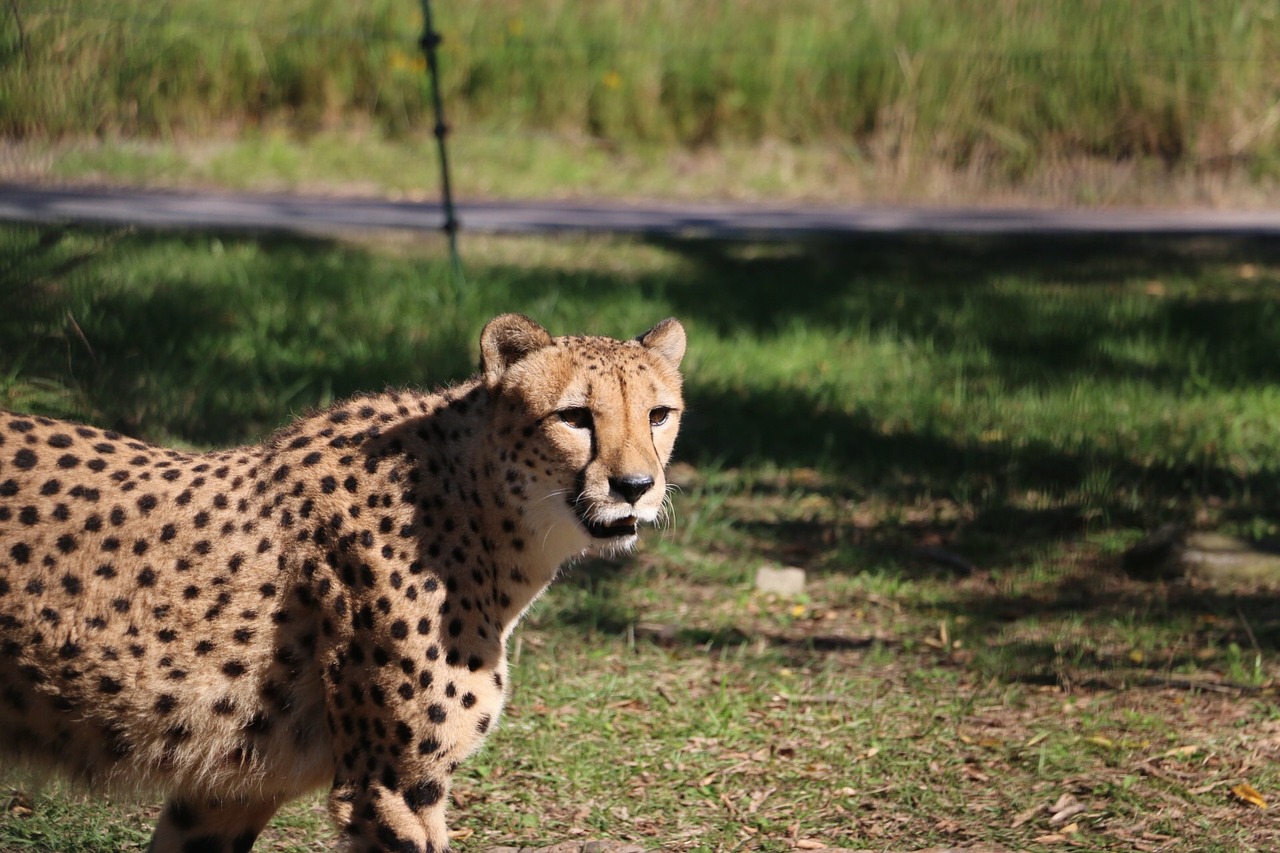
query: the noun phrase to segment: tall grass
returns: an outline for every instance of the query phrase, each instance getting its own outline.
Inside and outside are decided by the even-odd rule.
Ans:
[[[1211,4],[1190,0],[1156,0],[1140,4],[1025,0],[933,2],[926,0],[719,0],[630,3],[623,0],[479,0],[440,6],[445,93],[455,124],[476,128],[587,134],[621,144],[644,142],[701,145],[767,138],[844,143],[852,157],[878,159],[940,158],[958,167],[989,164],[1013,175],[1046,160],[1080,157],[1247,161],[1269,169],[1280,150],[1280,1]],[[159,6],[135,0],[105,4],[74,0],[16,0],[0,23],[0,132],[34,138],[91,133],[165,135],[282,124],[300,131],[371,122],[384,133],[402,133],[425,127],[424,73],[415,43],[421,24],[415,1],[282,0],[268,5],[200,0]]]

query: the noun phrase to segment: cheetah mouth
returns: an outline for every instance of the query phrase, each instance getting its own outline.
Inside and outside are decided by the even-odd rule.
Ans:
[[[580,522],[589,535],[597,539],[608,539],[636,535],[639,520],[634,516],[628,516],[606,522],[591,521],[579,516]]]

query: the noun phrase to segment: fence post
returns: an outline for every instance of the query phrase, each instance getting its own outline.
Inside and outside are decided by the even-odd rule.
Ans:
[[[440,92],[437,50],[442,36],[434,29],[431,11],[430,0],[422,0],[423,32],[420,41],[429,73],[435,122],[434,127],[441,173],[442,204],[444,215],[443,229],[446,234],[455,275],[460,285],[465,283],[457,242],[459,225],[453,200],[447,152],[446,139],[449,130],[444,118],[443,101]]]

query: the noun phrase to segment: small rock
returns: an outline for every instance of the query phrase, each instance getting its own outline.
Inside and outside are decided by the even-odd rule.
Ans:
[[[755,579],[755,589],[760,592],[776,594],[782,596],[796,596],[804,592],[806,576],[803,569],[792,567],[777,568],[768,566],[761,566],[757,571]]]
[[[1132,547],[1124,556],[1124,570],[1132,576],[1144,580],[1169,580],[1186,577],[1193,578],[1212,584],[1280,584],[1280,550],[1273,542],[1258,542],[1211,532],[1187,532],[1174,525],[1166,525]]]

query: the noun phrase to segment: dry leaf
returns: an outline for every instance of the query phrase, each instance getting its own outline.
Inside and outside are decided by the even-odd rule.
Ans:
[[[820,841],[808,839],[800,839],[796,841],[795,846],[797,849],[808,850],[820,850],[827,849],[827,845]]]
[[[1114,741],[1104,736],[1091,736],[1084,739],[1087,742],[1099,746],[1107,748],[1113,748],[1115,745]]]
[[[1042,805],[1037,805],[1018,814],[1014,819],[1010,827],[1015,829],[1026,823],[1046,808]]]
[[[1078,802],[1071,793],[1063,793],[1049,810],[1058,812]]]
[[[1058,810],[1050,817],[1049,822],[1052,826],[1063,823],[1073,817],[1087,810],[1087,806],[1082,803],[1074,802]]]
[[[1231,788],[1231,793],[1239,800],[1244,803],[1262,809],[1267,809],[1267,802],[1263,796],[1247,782],[1243,782]]]
[[[1200,748],[1196,745],[1186,745],[1168,750],[1161,754],[1160,758],[1183,757],[1193,756]]]

